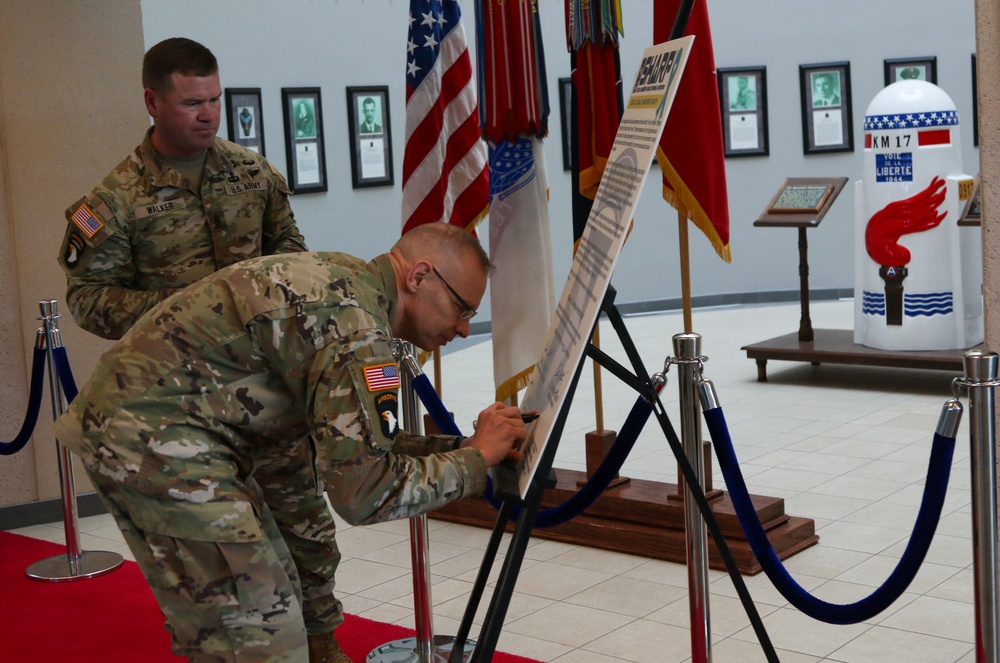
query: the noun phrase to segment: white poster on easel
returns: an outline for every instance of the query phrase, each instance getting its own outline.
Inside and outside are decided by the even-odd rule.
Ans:
[[[529,428],[517,469],[518,486],[522,499],[526,496],[560,409],[566,400],[572,375],[582,359],[625,239],[637,200],[649,171],[695,37],[689,36],[648,48],[644,51],[588,221],[580,240],[568,278],[547,335],[547,339],[520,407],[524,411],[535,410],[541,415]]]

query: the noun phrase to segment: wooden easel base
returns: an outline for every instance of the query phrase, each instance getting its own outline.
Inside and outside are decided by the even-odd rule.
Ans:
[[[629,483],[606,491],[586,512],[564,524],[551,528],[534,530],[532,535],[541,538],[681,563],[687,561],[684,531],[684,500],[678,498],[676,484],[631,479]],[[784,499],[751,495],[756,511],[779,558],[784,559],[818,542],[813,520],[784,514]],[[740,572],[746,575],[753,575],[763,570],[742,533],[729,494],[723,491],[711,491],[710,505]],[[484,498],[473,498],[454,502],[427,515],[432,519],[491,528],[496,524],[497,512]],[[557,506],[577,492],[577,481],[586,480],[586,474],[577,471],[558,469],[556,487],[544,492],[541,510]],[[725,566],[715,544],[709,535],[709,567],[724,570]],[[508,532],[514,528],[508,523]]]

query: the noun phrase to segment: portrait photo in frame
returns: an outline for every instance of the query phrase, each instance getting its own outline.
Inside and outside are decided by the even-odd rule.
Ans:
[[[569,77],[559,78],[559,89],[560,121],[562,133],[562,153],[563,171],[569,171],[572,169],[572,137],[571,133],[572,121],[572,79]]]
[[[769,144],[767,118],[766,68],[761,66],[733,68],[718,68],[717,71],[724,143],[724,152],[726,157],[769,155]]]
[[[382,186],[390,186],[394,184],[391,140],[388,86],[346,87],[352,180],[352,188],[360,188]]]
[[[913,58],[891,59],[884,60],[884,80],[886,86],[904,80],[923,80],[936,85],[936,56],[926,56]]]
[[[294,194],[320,192],[324,192],[328,189],[325,159],[324,136],[322,117],[321,95],[319,87],[307,88],[282,88],[282,98],[286,139],[286,151],[289,186]]]
[[[800,86],[803,132],[803,149],[805,154],[848,151],[853,151],[852,109],[849,61],[800,65]]]
[[[265,156],[264,131],[260,88],[226,88],[225,97],[227,116],[228,139],[233,142]]]

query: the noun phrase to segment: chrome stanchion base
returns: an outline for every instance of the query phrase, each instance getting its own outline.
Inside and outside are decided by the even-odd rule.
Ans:
[[[120,554],[106,551],[85,551],[74,559],[69,555],[55,556],[41,560],[29,566],[26,570],[26,574],[32,579],[47,582],[65,582],[95,577],[108,573],[120,567],[124,560]]]
[[[448,663],[455,643],[455,638],[450,636],[433,636],[434,649],[432,661],[420,661],[418,650],[418,641],[416,637],[405,638],[384,644],[371,651],[365,659],[365,663]],[[467,661],[475,649],[475,641],[467,640],[463,649],[463,661]]]

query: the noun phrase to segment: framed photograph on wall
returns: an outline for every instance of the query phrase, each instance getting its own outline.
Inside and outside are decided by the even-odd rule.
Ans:
[[[766,67],[718,68],[717,73],[722,120],[725,157],[769,155],[769,147],[767,116],[766,85]]]
[[[970,187],[967,187],[968,193],[966,196],[963,209],[959,217],[958,226],[981,225],[980,176],[978,173],[972,182]],[[959,183],[959,200],[962,200],[963,187],[968,181]]]
[[[346,87],[349,133],[351,152],[352,188],[359,188],[381,186],[390,186],[394,184],[391,141],[388,86]]]
[[[302,193],[325,192],[328,188],[325,161],[324,135],[323,126],[320,88],[315,87],[307,88],[282,88],[282,95],[288,176],[290,186],[294,194]]]
[[[904,80],[922,80],[936,84],[936,56],[913,58],[891,59],[884,60],[884,77],[885,85]]]
[[[228,139],[231,141],[265,156],[264,131],[262,114],[261,93],[261,88],[226,88],[225,97],[227,113]]]
[[[845,61],[820,64],[800,65],[800,87],[803,133],[803,148],[805,154],[848,151],[853,151],[852,107],[850,81],[850,63]]]
[[[559,89],[560,119],[562,134],[562,151],[563,171],[569,171],[572,169],[572,138],[571,134],[572,120],[572,79],[568,77],[559,78]]]

